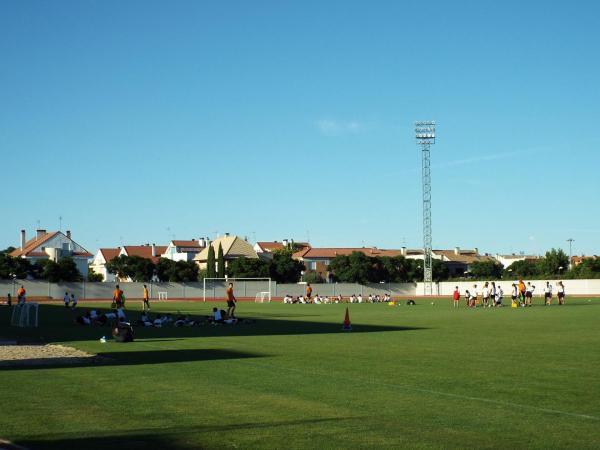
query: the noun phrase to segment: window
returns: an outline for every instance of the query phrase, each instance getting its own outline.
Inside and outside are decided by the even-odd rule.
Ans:
[[[309,264],[309,270],[316,270],[317,266],[317,262],[315,261],[310,261]]]

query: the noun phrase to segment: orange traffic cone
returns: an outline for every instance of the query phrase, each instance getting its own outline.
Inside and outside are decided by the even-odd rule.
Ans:
[[[345,331],[351,331],[351,324],[349,314],[349,310],[347,306],[346,308],[345,318],[344,320],[342,329]]]

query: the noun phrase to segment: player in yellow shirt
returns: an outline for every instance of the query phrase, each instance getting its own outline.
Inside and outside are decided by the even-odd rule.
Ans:
[[[306,294],[307,302],[310,303],[311,303],[312,292],[312,288],[310,284],[311,283],[307,283],[306,288]]]
[[[144,283],[143,288],[143,311],[146,312],[149,310],[150,310],[149,299],[149,293],[146,285]]]
[[[227,294],[227,304],[228,308],[227,312],[227,316],[231,318],[235,318],[236,300],[233,290],[233,283],[229,283],[229,285],[226,292]]]

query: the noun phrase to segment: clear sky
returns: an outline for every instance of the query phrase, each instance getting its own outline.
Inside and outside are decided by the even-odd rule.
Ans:
[[[49,230],[71,229],[75,240],[93,252],[99,247],[185,239],[227,232],[258,240],[307,239],[315,246],[422,246],[420,156],[413,137],[414,120],[437,120],[439,137],[433,149],[433,248],[476,247],[485,252],[541,252],[551,247],[569,248],[566,239],[574,237],[574,253],[600,254],[600,135],[600,7],[598,2],[496,1],[188,1],[41,1],[5,0],[0,3],[0,151],[3,180],[0,192],[0,247],[18,244],[18,231],[24,227],[30,236],[38,225]]]

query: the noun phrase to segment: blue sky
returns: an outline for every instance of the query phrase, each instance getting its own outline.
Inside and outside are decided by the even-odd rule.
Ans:
[[[574,253],[600,253],[599,181],[600,61],[600,6],[595,2],[470,2],[233,1],[7,1],[0,2],[0,156],[4,170],[0,201],[0,247],[17,244],[19,229],[58,229],[60,215],[64,229],[70,228],[76,241],[92,251],[101,246],[169,241],[228,232],[261,240],[308,239],[316,246],[421,247],[420,154],[413,139],[414,120],[437,120],[439,137],[433,149],[433,242],[435,248],[475,247],[488,252],[541,252],[551,247],[568,248],[566,238],[574,237]]]

